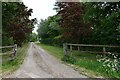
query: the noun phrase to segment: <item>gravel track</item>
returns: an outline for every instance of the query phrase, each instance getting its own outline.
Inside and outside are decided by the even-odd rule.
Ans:
[[[30,45],[25,59],[24,62],[19,69],[14,72],[10,75],[6,76],[6,78],[87,78],[87,77],[81,74],[79,74],[79,72],[74,70],[74,69],[66,65],[61,63],[61,62],[51,55],[49,54],[40,47],[39,48],[36,44],[32,43]]]

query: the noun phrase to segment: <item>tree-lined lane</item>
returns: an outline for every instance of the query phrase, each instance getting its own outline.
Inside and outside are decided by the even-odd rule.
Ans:
[[[74,70],[70,67],[63,64],[55,58],[44,51],[44,50],[33,43],[31,43],[29,48],[28,51],[26,58],[23,64],[17,71],[10,75],[6,77],[9,78],[87,78],[86,76],[79,74],[80,73]]]

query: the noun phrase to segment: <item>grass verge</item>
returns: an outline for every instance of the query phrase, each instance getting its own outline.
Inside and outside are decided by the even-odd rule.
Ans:
[[[18,48],[17,53],[17,55],[15,59],[14,60],[2,62],[2,67],[1,65],[2,69],[1,67],[2,71],[2,76],[6,75],[14,71],[20,67],[20,66],[23,62],[26,55],[26,52],[28,48],[29,44],[25,44],[20,48]]]
[[[114,75],[110,75],[106,73],[104,68],[103,68],[102,64],[98,62],[96,58],[96,54],[84,53],[79,52],[77,51],[73,51],[73,56],[74,56],[76,60],[74,64],[66,63],[64,63],[74,68],[75,70],[79,70],[80,72],[80,73],[84,74],[89,77],[94,78],[104,78],[102,77],[111,78],[120,78],[120,74],[119,76],[120,73],[115,73]],[[49,53],[54,56],[60,60],[61,60],[61,59],[63,56],[63,50],[62,48],[48,45],[39,43],[36,43],[37,45],[42,47],[44,49]],[[68,53],[69,55],[69,52]]]

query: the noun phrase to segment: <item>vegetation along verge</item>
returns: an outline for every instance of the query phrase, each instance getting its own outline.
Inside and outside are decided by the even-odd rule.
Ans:
[[[3,76],[8,74],[14,71],[20,67],[20,66],[23,62],[25,58],[29,44],[25,44],[21,47],[18,47],[17,54],[16,58],[12,60],[8,61],[6,61],[2,62],[2,67],[1,65],[2,69],[1,67],[2,71],[2,74]]]
[[[109,60],[103,61],[99,61],[104,59],[99,57],[102,55],[87,53],[79,52],[75,50],[73,52],[73,56],[72,59],[69,55],[66,57],[63,63],[64,63],[72,67],[76,70],[79,70],[80,72],[81,73],[88,76],[89,77],[99,78],[97,77],[102,78],[102,77],[109,78],[118,78],[119,80],[120,76],[119,77],[120,73],[119,71],[112,71],[112,68],[111,70],[109,66],[107,69],[107,72],[106,69],[104,66],[106,66],[109,64],[103,64],[107,61]],[[63,61],[63,48],[61,47],[52,46],[44,44],[39,43],[35,43],[39,46],[40,46],[47,51],[49,51],[47,52],[54,56],[60,60],[62,59]],[[70,51],[68,51],[68,55],[70,53]],[[115,64],[119,66],[117,63]],[[104,58],[106,58],[105,56]]]

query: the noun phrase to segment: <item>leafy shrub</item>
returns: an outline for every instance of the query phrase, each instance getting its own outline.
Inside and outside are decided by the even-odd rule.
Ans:
[[[68,55],[67,55],[63,57],[62,60],[63,61],[68,62],[73,64],[77,61],[76,60],[75,58]]]
[[[97,61],[101,63],[102,63],[102,65],[105,69],[106,73],[111,76],[115,76],[116,74],[114,73],[119,73],[120,71],[120,59],[118,55],[108,52],[108,55],[101,55],[97,56]]]

